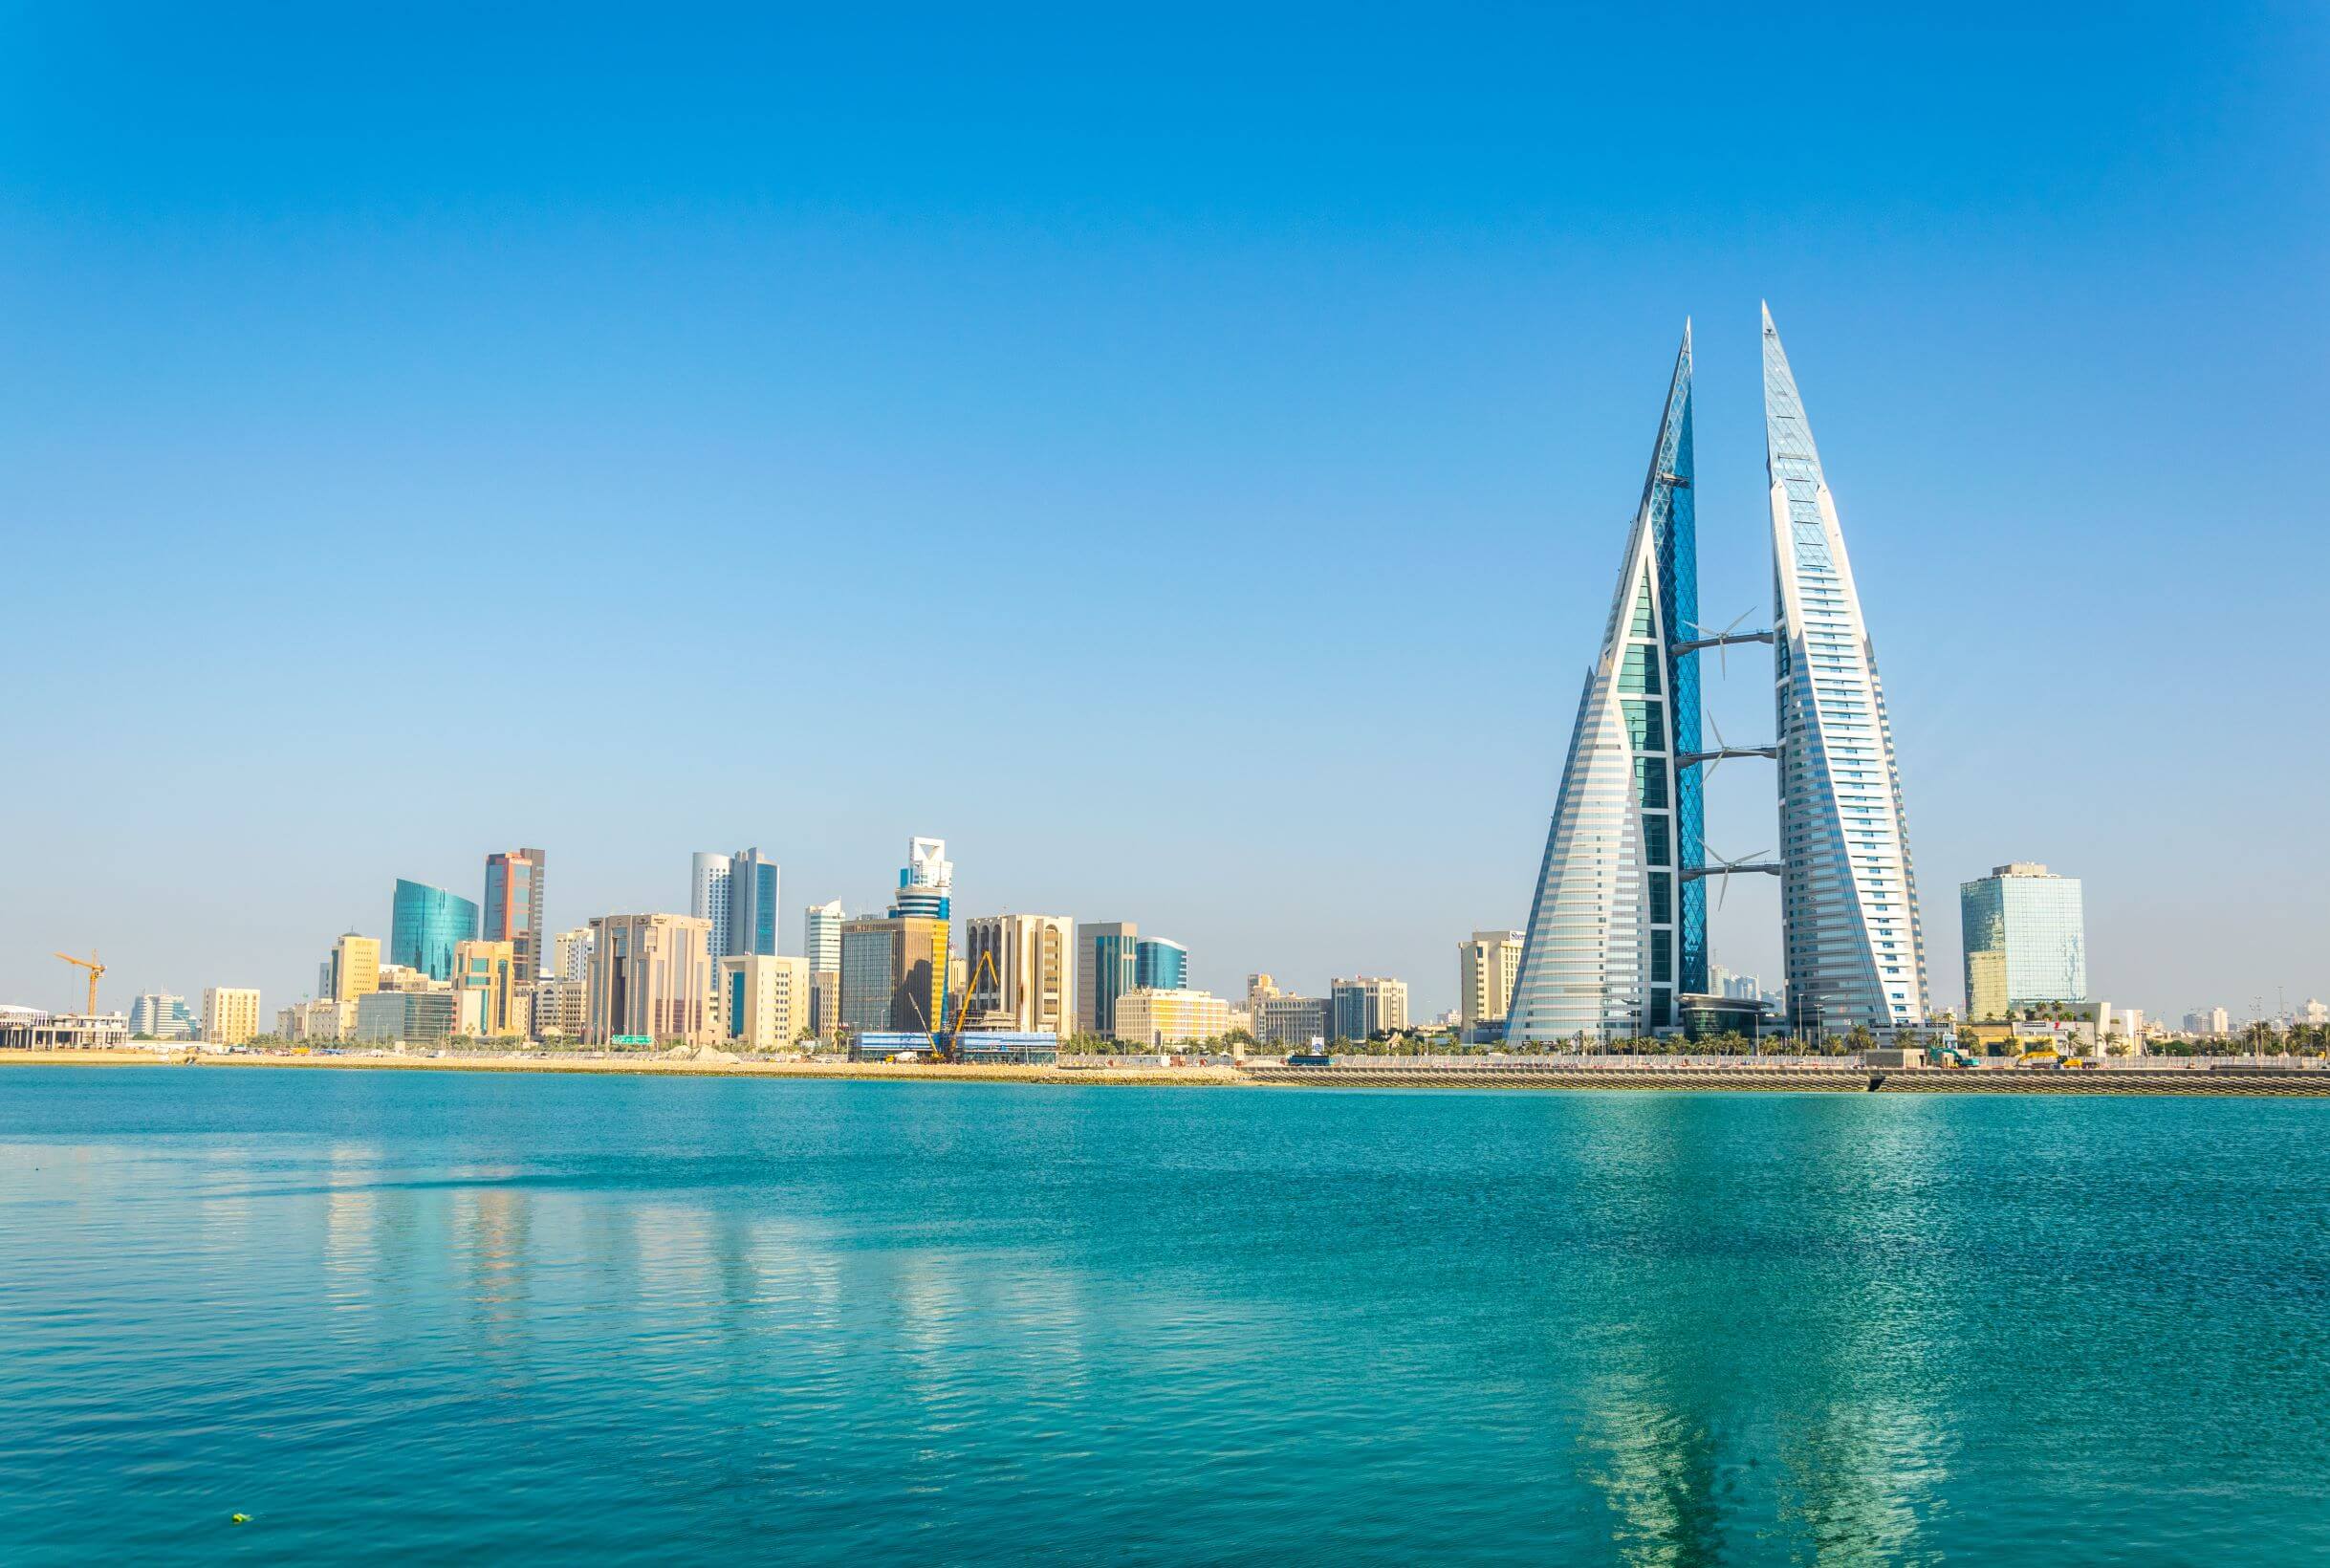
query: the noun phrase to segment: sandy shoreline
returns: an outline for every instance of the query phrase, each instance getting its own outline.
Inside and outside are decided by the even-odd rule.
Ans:
[[[708,1061],[675,1060],[656,1056],[562,1059],[555,1056],[296,1056],[288,1054],[194,1055],[190,1064],[205,1068],[437,1071],[538,1074],[715,1077],[803,1080],[836,1079],[1050,1083],[1063,1085],[1217,1086],[1252,1084],[1252,1080],[1233,1069],[1210,1066],[1072,1068],[995,1064]],[[127,1050],[0,1052],[0,1065],[98,1066],[123,1067],[189,1065],[188,1054]]]
[[[787,1080],[1010,1083],[1066,1086],[1206,1087],[1659,1092],[1876,1093],[2148,1096],[2330,1097],[2330,1071],[2175,1072],[1872,1070],[1848,1061],[1815,1066],[1509,1063],[1451,1068],[1352,1057],[1329,1069],[1291,1069],[1261,1060],[1243,1068],[1205,1065],[1058,1066],[823,1061],[701,1061],[648,1056],[628,1057],[360,1056],[217,1055],[131,1050],[0,1052],[0,1064],[125,1068],[198,1065],[204,1068],[697,1077]]]

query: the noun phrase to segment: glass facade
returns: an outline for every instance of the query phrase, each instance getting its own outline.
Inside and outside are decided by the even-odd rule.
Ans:
[[[1083,937],[1090,955],[1092,972],[1088,989],[1092,1030],[1103,1036],[1113,1036],[1116,1020],[1116,1003],[1124,991],[1135,989],[1139,940],[1129,927],[1088,930]]]
[[[529,848],[487,857],[482,933],[486,939],[512,942],[515,955],[516,973],[530,984],[541,969],[545,860],[542,850]]]
[[[947,921],[910,916],[845,922],[841,932],[840,1006],[842,1026],[852,1031],[917,1031],[927,1034],[944,1026],[949,935]]]
[[[1706,989],[1707,943],[1704,885],[1684,874],[1705,864],[1698,768],[1682,760],[1700,750],[1701,716],[1696,653],[1678,654],[1676,644],[1699,636],[1692,468],[1690,335],[1686,327],[1598,661],[1585,677],[1506,1023],[1511,1041],[1607,1040],[1677,1023],[1676,997]]]
[[[1138,939],[1135,947],[1134,989],[1187,990],[1187,951],[1182,945],[1165,939]]]
[[[478,904],[440,888],[399,879],[394,887],[389,961],[420,970],[433,979],[450,981],[454,974],[456,944],[478,936],[479,911]]]
[[[1879,677],[1835,505],[1788,361],[1767,308],[1763,315],[1763,373],[1775,571],[1775,661],[1783,928],[1791,1028],[1803,1034],[1921,1024],[1927,1013],[1927,972],[1900,780]]]
[[[2043,866],[2017,864],[1997,868],[1991,877],[1961,884],[1961,918],[1969,1019],[1992,1022],[2031,1006],[2087,1000],[2082,890],[2080,880],[2051,875]]]

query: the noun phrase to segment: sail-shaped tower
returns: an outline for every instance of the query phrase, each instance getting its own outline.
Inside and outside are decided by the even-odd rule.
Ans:
[[[1896,1028],[1924,1023],[1927,976],[1900,779],[1883,691],[1838,516],[1791,368],[1767,306],[1762,315],[1763,374],[1775,570],[1775,643],[1783,929],[1790,1028],[1797,1033]]]
[[[1677,652],[1677,644],[1697,635],[1696,534],[1692,502],[1691,340],[1687,322],[1637,512],[1630,530],[1599,656],[1587,673],[1551,823],[1507,1020],[1506,1039],[1514,1043],[1626,1037],[1677,1023],[1678,994],[1706,991],[1707,958],[1704,882],[1695,877],[1703,857],[1698,769],[1679,761],[1700,750],[1697,654]]]

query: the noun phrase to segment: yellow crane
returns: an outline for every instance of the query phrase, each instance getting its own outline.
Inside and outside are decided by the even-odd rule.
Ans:
[[[977,966],[973,969],[950,1020],[944,1021],[950,1026],[929,1031],[934,1055],[941,1059],[951,1061],[958,1058],[960,1036],[964,1029],[971,997],[978,992],[981,974],[995,978],[999,989],[1000,983],[992,959],[993,948],[982,949]]]
[[[86,1014],[93,1015],[97,1013],[98,982],[105,970],[105,966],[98,961],[94,948],[90,958],[84,959],[63,952],[56,952],[54,956],[88,971]]]

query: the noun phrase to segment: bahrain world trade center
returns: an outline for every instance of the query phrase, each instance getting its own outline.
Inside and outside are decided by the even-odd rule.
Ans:
[[[1780,876],[1789,1029],[1801,1034],[1919,1026],[1926,1016],[1926,964],[1899,778],[1877,667],[1832,497],[1791,368],[1767,308],[1763,316],[1763,381],[1775,582],[1772,630],[1707,632],[1699,623],[1692,472],[1690,331],[1686,325],[1597,660],[1586,675],[1549,830],[1507,1023],[1508,1042],[1603,1041],[1678,1028],[1687,999],[1708,991],[1707,879],[1761,871]],[[1702,746],[1698,656],[1706,647],[1765,642],[1774,647],[1776,733],[1771,746]],[[1779,848],[1775,861],[1724,860],[1703,841],[1702,771],[1724,757],[1771,757],[1778,764]]]

